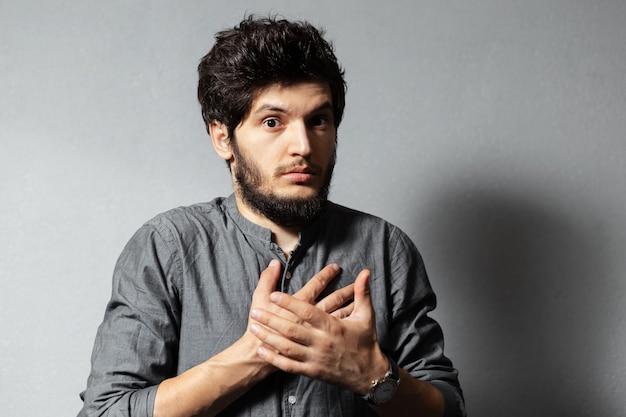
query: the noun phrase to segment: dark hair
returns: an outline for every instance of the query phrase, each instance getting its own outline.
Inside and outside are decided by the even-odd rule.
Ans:
[[[217,120],[225,124],[232,139],[236,127],[249,113],[256,93],[261,89],[275,83],[286,84],[303,81],[318,81],[327,82],[331,91],[334,110],[334,123],[338,128],[343,115],[346,87],[343,70],[338,63],[333,51],[333,46],[323,38],[324,32],[305,22],[291,22],[273,17],[265,18],[257,18],[250,16],[232,29],[221,31],[215,35],[216,42],[207,55],[203,57],[198,67],[199,77],[198,96],[207,130],[212,121]]]

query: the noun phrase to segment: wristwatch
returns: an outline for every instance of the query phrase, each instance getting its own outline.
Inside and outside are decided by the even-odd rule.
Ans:
[[[371,404],[376,405],[383,404],[391,400],[395,393],[400,381],[398,368],[396,363],[392,358],[388,356],[390,367],[387,373],[382,377],[373,381],[369,391],[363,398]]]

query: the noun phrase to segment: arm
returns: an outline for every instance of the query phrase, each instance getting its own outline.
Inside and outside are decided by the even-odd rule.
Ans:
[[[254,355],[254,351],[259,342],[247,332],[231,347],[178,377],[176,371],[181,306],[178,295],[180,269],[176,251],[168,245],[167,234],[163,239],[158,229],[149,226],[141,228],[130,241],[119,258],[113,280],[113,293],[95,343],[92,358],[92,368],[87,388],[81,395],[85,405],[78,416],[106,415],[110,416],[149,416],[163,414],[175,415],[214,414],[275,369]],[[263,272],[253,296],[252,306],[271,305],[267,300],[278,278],[280,267],[275,264]],[[337,273],[332,266],[318,273],[297,294],[300,300],[313,302]],[[333,293],[317,304],[322,310],[341,314],[344,303],[352,298],[352,287],[347,287]],[[176,409],[177,414],[169,412],[168,407]]]
[[[256,354],[262,343],[248,331],[235,344],[213,357],[178,376],[163,381],[157,390],[154,408],[154,417],[210,416],[215,415],[257,383],[277,369]],[[269,296],[275,288],[280,274],[280,262],[273,261],[262,274],[252,298],[252,310],[262,309],[269,311],[287,321],[293,319],[293,314],[283,311],[269,301]],[[316,274],[293,298],[306,304],[312,303],[338,272],[336,265],[331,265]],[[344,304],[352,298],[352,285],[335,292],[317,303],[316,308],[326,313],[343,314],[351,308],[342,308]]]
[[[252,314],[252,332],[265,344],[257,350],[259,356],[272,365],[284,371],[301,374],[343,387],[363,396],[369,389],[372,381],[384,375],[389,368],[389,363],[379,346],[375,327],[374,312],[371,302],[368,282],[370,274],[366,269],[360,273],[354,284],[354,310],[345,318],[335,317],[285,294],[273,293],[270,298],[274,303],[299,317],[298,323],[284,319],[269,311],[253,309]],[[388,403],[373,407],[380,416],[425,416],[440,417],[444,415],[444,399],[440,391],[428,382],[415,379],[405,370],[400,370],[401,381],[394,397]]]

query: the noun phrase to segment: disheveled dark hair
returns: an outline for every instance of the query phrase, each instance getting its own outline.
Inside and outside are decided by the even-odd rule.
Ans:
[[[212,120],[218,120],[227,126],[230,138],[234,138],[234,130],[249,113],[256,93],[261,89],[275,83],[286,85],[304,81],[316,81],[327,82],[330,87],[333,102],[335,127],[339,126],[344,112],[346,85],[344,79],[344,72],[338,63],[331,44],[323,38],[324,32],[305,22],[293,22],[273,17],[261,18],[250,16],[233,28],[219,32],[215,36],[216,42],[207,55],[202,58],[198,68],[199,75],[198,96],[207,130]]]

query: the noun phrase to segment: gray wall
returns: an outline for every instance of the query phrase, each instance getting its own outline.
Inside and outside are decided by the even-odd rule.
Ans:
[[[143,221],[162,211],[231,192],[226,169],[210,147],[195,100],[196,64],[212,43],[212,33],[237,22],[245,12],[279,12],[325,26],[347,71],[349,88],[347,116],[340,130],[339,161],[332,196],[335,201],[382,216],[405,229],[421,250],[440,302],[436,315],[446,332],[447,352],[459,367],[471,416],[622,416],[626,407],[626,323],[626,167],[626,1],[487,0],[417,1],[184,1],[86,1],[0,0],[0,292],[2,296],[0,323],[0,401],[4,416],[74,415],[80,407],[78,395],[85,385],[94,335],[110,291],[111,270],[122,246]]]

